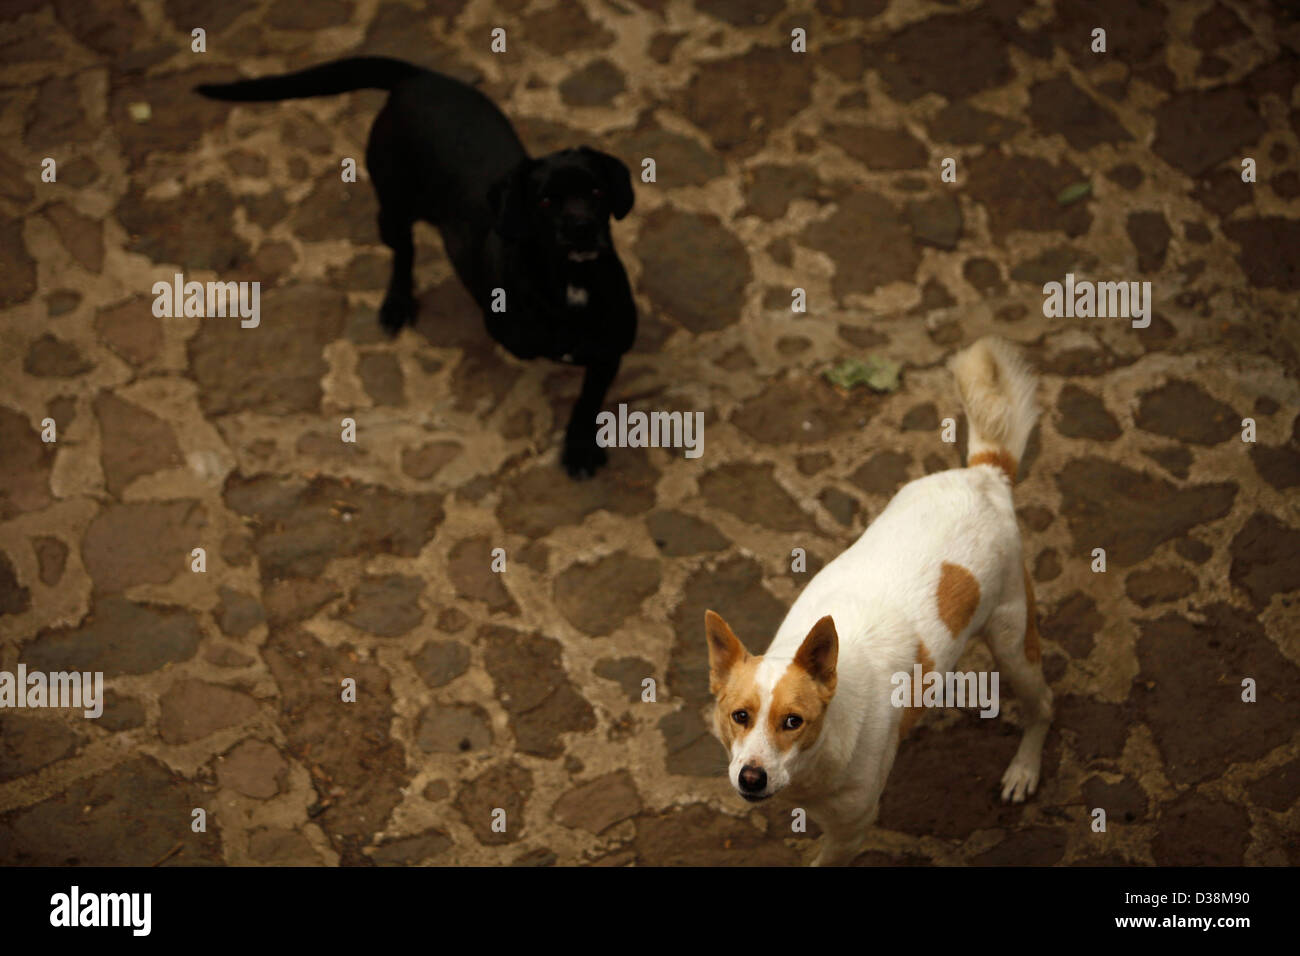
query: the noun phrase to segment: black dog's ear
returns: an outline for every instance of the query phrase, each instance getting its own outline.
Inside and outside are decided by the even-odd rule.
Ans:
[[[626,165],[619,159],[606,153],[586,147],[581,147],[580,151],[592,162],[594,168],[603,180],[610,200],[611,213],[617,221],[623,219],[633,207],[634,197],[630,174]]]
[[[527,228],[527,179],[536,161],[532,159],[526,159],[490,186],[488,194],[488,202],[494,216],[494,225],[497,232],[506,239],[520,239],[525,235]]]

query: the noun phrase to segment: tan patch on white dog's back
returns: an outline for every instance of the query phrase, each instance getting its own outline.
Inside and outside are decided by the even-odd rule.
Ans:
[[[918,706],[911,706],[912,694],[912,688],[909,687],[908,704],[904,709],[899,726],[899,741],[908,735],[921,716],[923,708]],[[923,642],[918,642],[917,653],[917,662],[921,664],[923,677],[934,669],[934,662]]]
[[[1041,651],[1040,636],[1037,625],[1036,603],[1032,580],[1027,566],[1023,566],[1026,602],[1026,625],[1024,641],[1024,653],[1027,660],[1031,663],[1038,663],[1041,659]]]
[[[761,708],[761,693],[756,678],[759,666],[764,658],[760,656],[753,656],[735,665],[729,675],[726,686],[717,698],[717,729],[722,742],[729,747],[735,739],[742,736],[754,727]],[[750,719],[747,725],[737,724],[731,717],[732,713],[742,709],[748,711]]]
[[[768,731],[778,750],[782,752],[788,751],[796,742],[805,748],[811,746],[819,737],[830,697],[824,686],[814,679],[798,664],[792,663],[774,685],[768,717]],[[784,731],[781,724],[791,713],[800,716],[804,723],[798,732]]]
[[[944,562],[941,567],[941,573],[936,594],[939,616],[954,638],[958,637],[970,622],[978,607],[980,599],[980,590],[977,580],[968,570],[958,565]]]

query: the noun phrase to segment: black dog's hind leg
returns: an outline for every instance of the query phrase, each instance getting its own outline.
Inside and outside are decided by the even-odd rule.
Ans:
[[[412,233],[412,220],[403,213],[393,211],[390,207],[382,207],[379,216],[379,229],[382,241],[393,250],[392,272],[388,289],[379,313],[380,324],[389,335],[396,336],[404,326],[415,324],[416,304],[413,294],[413,279],[412,275],[414,252]]]
[[[571,478],[580,479],[592,476],[607,461],[607,454],[596,442],[596,416],[601,411],[606,394],[618,371],[621,361],[618,356],[587,367],[581,391],[573,409],[566,431],[562,461]]]

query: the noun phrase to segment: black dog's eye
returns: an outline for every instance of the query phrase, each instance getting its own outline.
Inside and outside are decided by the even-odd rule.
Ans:
[[[601,198],[604,194],[603,190],[598,187],[593,187],[591,191],[591,195],[596,198]]]
[[[731,714],[732,719],[738,724],[745,725],[748,721],[748,714],[746,710],[741,709],[736,711]]]
[[[542,197],[538,202],[538,206],[543,209],[551,207],[551,199],[548,197]]]
[[[791,714],[786,717],[783,722],[783,728],[787,730],[794,730],[800,727],[804,720],[798,715]]]

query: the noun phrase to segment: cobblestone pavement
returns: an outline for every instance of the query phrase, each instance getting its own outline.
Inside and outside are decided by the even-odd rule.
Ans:
[[[1003,807],[996,783],[1017,742],[1015,700],[992,722],[964,710],[929,714],[900,752],[864,864],[1300,864],[1300,500],[1300,88],[1300,20],[1269,2],[825,0],[787,8],[775,0],[517,2],[5,0],[0,18],[0,669],[104,671],[109,690],[102,719],[62,710],[0,712],[0,864],[798,864],[815,835],[790,833],[790,804],[745,806],[725,784],[721,746],[708,735],[703,609],[717,608],[758,652],[805,580],[855,538],[904,481],[959,463],[939,424],[959,412],[944,359],[987,332],[1021,342],[1041,372],[1044,413],[1015,490],[1041,613],[1045,668],[1059,705],[1036,798]],[[571,484],[557,465],[561,430],[580,381],[574,369],[514,361],[489,341],[428,229],[417,233],[420,324],[389,342],[374,319],[388,271],[368,182],[341,183],[340,158],[359,157],[382,93],[233,108],[192,95],[195,83],[274,72],[360,52],[393,54],[474,81],[504,106],[535,153],[584,142],[658,170],[615,233],[639,297],[643,325],[609,405],[706,413],[705,455],[617,448],[596,480]],[[154,318],[151,286],[180,270],[189,278],[261,281],[263,324],[254,332],[229,319]],[[1043,318],[1043,285],[1066,275],[1151,283],[1156,307],[1147,329],[1120,318]],[[836,391],[821,374],[842,359],[875,353],[904,363],[898,392]],[[492,27],[507,28],[507,53],[488,52]],[[792,28],[807,28],[809,53],[790,52]],[[1109,53],[1090,52],[1093,27],[1105,27]],[[191,27],[206,29],[207,53],[190,52]],[[357,444],[340,442],[341,418],[356,419]],[[344,677],[356,679],[357,703],[338,702]],[[1242,703],[1242,678],[1258,681],[1258,702]],[[957,183],[939,181],[943,158],[956,159]],[[808,313],[791,312],[793,288],[807,290]],[[965,664],[988,668],[987,650],[973,645]],[[809,552],[807,573],[789,571],[797,547]],[[489,572],[493,548],[505,549],[506,573]],[[206,809],[207,832],[190,831],[192,809]],[[1092,809],[1107,810],[1108,832],[1092,832]],[[41,181],[43,158],[57,160],[57,183]],[[192,548],[206,549],[206,572],[191,572]]]

